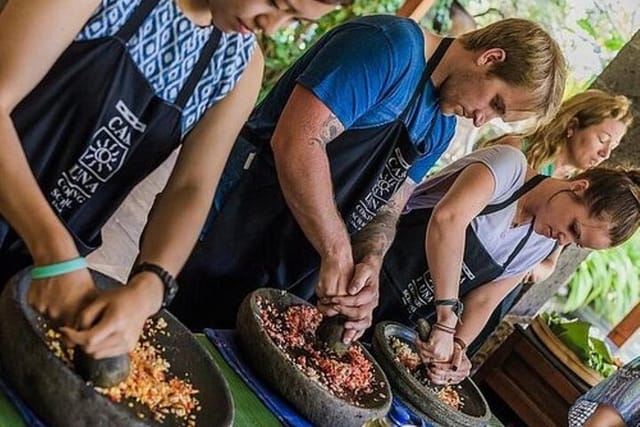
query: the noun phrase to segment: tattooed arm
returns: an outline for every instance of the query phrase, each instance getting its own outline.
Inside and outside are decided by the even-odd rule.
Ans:
[[[298,84],[294,89],[280,117],[271,142],[279,181],[286,201],[298,223],[308,239],[321,256],[320,278],[316,291],[320,298],[335,295],[346,295],[349,282],[353,272],[353,260],[350,240],[345,225],[335,204],[328,158],[325,149],[327,144],[343,132],[344,128],[341,123],[326,106],[308,90]],[[318,307],[326,313],[333,314],[323,306]]]
[[[374,258],[381,262],[384,256],[391,245],[396,233],[396,224],[406,204],[417,185],[409,177],[400,187],[385,206],[380,209],[373,220],[359,232],[353,236],[352,242],[353,246],[354,258],[357,262],[362,262],[369,258]],[[357,285],[353,282],[353,286]]]
[[[348,296],[330,298],[322,301],[328,305],[334,307],[339,312],[347,316],[349,320],[345,324],[345,334],[342,340],[349,342],[359,338],[371,324],[373,311],[378,304],[379,290],[379,279],[383,258],[393,241],[396,233],[396,224],[409,198],[417,185],[409,177],[392,197],[387,205],[380,209],[373,220],[352,238],[353,251],[355,262],[354,273],[348,289]]]

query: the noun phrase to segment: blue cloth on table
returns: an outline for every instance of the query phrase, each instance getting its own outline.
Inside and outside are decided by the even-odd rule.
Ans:
[[[17,394],[2,377],[2,372],[0,372],[0,391],[3,392],[8,399],[14,406],[26,425],[33,427],[48,427],[42,422],[38,418],[27,405]]]
[[[205,329],[205,333],[208,338],[218,349],[225,360],[232,368],[247,384],[265,404],[278,419],[282,423],[286,426],[297,427],[314,427],[311,423],[303,417],[285,400],[256,377],[247,365],[245,360],[238,356],[238,350],[235,340],[235,330],[217,330]],[[3,378],[0,370],[0,391],[6,395],[9,401],[13,404],[27,426],[32,427],[49,427],[39,419]],[[428,423],[424,422],[398,399],[394,396],[392,405],[400,407],[409,413],[412,422],[421,427],[430,427]]]
[[[219,330],[205,329],[204,333],[220,352],[225,360],[278,419],[284,426],[299,427],[314,427],[307,419],[303,417],[282,397],[256,377],[254,373],[249,367],[246,360],[239,356],[239,351],[235,340],[236,335],[234,330]]]
[[[236,342],[236,334],[234,330],[219,330],[205,329],[204,333],[220,352],[224,359],[271,411],[285,426],[299,427],[311,427],[313,426],[307,419],[303,417],[282,397],[275,391],[263,383],[263,381],[256,377],[254,373],[248,365],[246,360],[239,356],[239,351]],[[397,398],[395,396],[391,405],[399,407],[408,413],[411,422],[420,427],[429,427],[432,425],[423,420]]]

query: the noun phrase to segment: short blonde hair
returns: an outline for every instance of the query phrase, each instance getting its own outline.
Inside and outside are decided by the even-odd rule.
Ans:
[[[609,118],[620,121],[628,128],[633,120],[630,101],[627,97],[620,95],[613,95],[601,90],[591,89],[575,95],[563,102],[555,118],[547,124],[540,127],[528,137],[528,145],[525,153],[530,166],[536,170],[545,165],[555,161],[567,140],[566,136],[570,125],[575,118],[577,122],[577,128],[581,129],[598,124]]]
[[[566,65],[564,57],[558,45],[552,37],[538,25],[528,20],[514,18],[510,18],[493,23],[483,28],[461,35],[459,39],[466,50],[479,51],[495,48],[499,48],[505,51],[506,57],[504,61],[496,63],[492,68],[490,73],[511,85],[531,90],[532,100],[532,111],[538,115],[540,123],[545,123],[554,116],[562,100],[566,77]]]

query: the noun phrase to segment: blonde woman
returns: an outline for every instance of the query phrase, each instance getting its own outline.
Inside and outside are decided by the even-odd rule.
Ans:
[[[618,145],[632,122],[630,102],[625,96],[615,95],[596,89],[591,89],[576,95],[563,102],[557,115],[553,120],[529,136],[517,135],[507,135],[497,139],[493,142],[512,145],[523,150],[531,167],[546,175],[561,178],[574,175],[578,172],[598,165],[609,157],[611,153]]]

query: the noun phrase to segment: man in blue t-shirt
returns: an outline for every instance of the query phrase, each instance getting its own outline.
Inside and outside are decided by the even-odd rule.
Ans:
[[[378,301],[377,284],[379,265],[373,265],[367,255],[384,253],[393,238],[394,225],[412,190],[447,147],[454,134],[455,116],[471,119],[477,127],[496,117],[509,121],[552,115],[561,100],[565,76],[564,61],[557,44],[537,25],[521,19],[504,20],[456,39],[444,39],[424,30],[413,21],[393,16],[370,16],[353,20],[330,31],[291,67],[252,114],[229,158],[210,221],[178,280],[183,288],[171,310],[192,328],[229,325],[243,296],[259,286],[271,286],[289,290],[307,299],[317,295],[320,309],[331,316],[339,311],[347,316],[345,342],[357,338],[370,323],[371,313]],[[327,297],[337,295],[353,295],[352,306],[332,307],[321,304]],[[384,218],[383,223],[367,227],[375,217]]]

